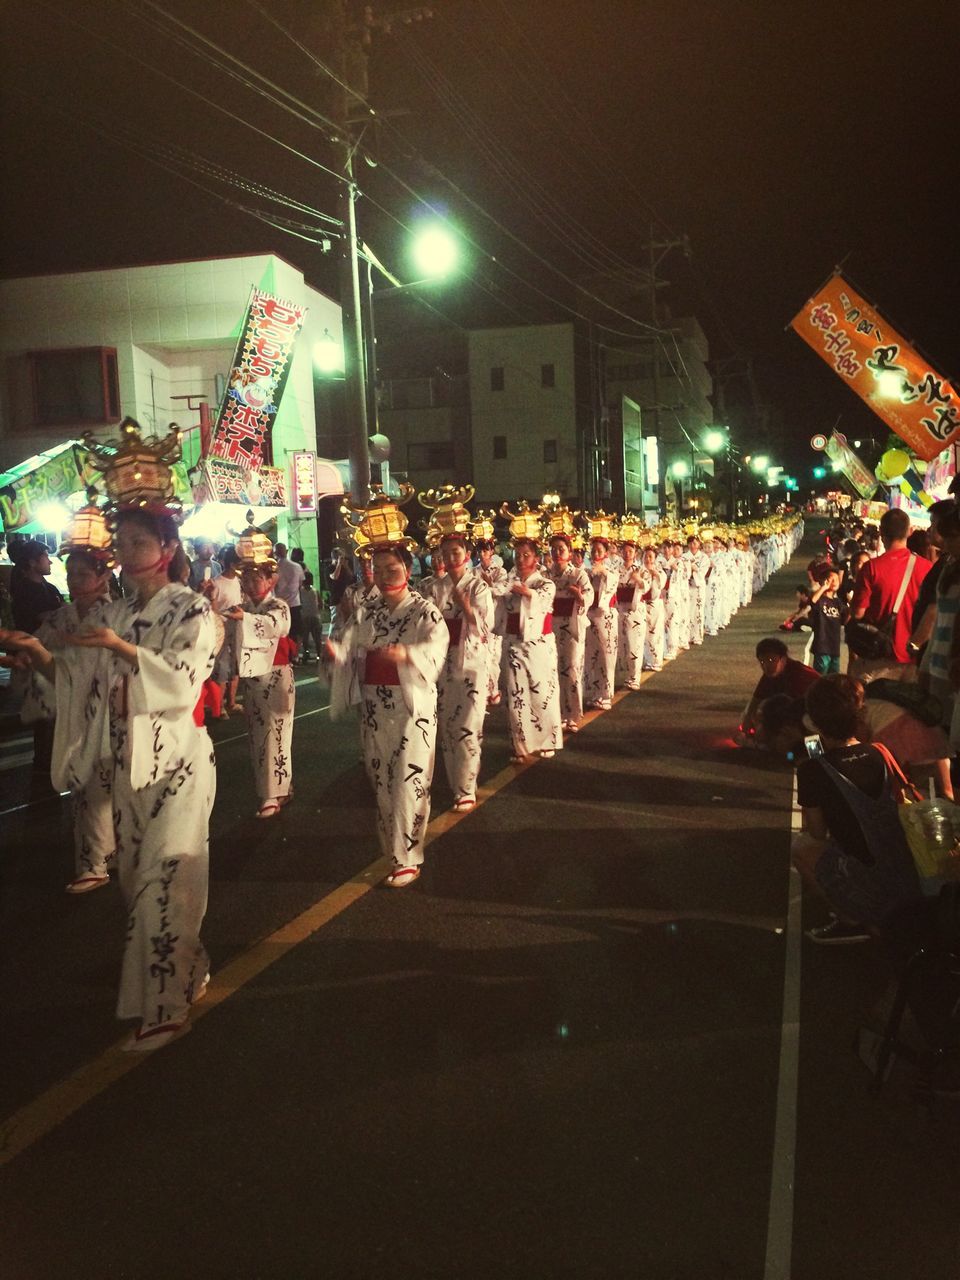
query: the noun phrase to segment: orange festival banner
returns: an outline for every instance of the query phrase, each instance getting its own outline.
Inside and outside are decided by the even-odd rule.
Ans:
[[[906,340],[837,273],[807,303],[790,324],[797,334],[824,359],[919,458],[929,462],[960,436],[960,394]]]

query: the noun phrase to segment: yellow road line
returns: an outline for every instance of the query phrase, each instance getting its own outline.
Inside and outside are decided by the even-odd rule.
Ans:
[[[211,982],[205,999],[191,1010],[190,1023],[197,1022],[260,975],[267,968],[366,895],[389,874],[389,859],[381,857],[306,909],[302,913],[227,963]],[[135,1068],[154,1058],[154,1053],[130,1054],[121,1051],[129,1032],[101,1054],[24,1106],[0,1124],[0,1167],[14,1159]],[[538,757],[530,757],[526,762],[503,769],[477,791],[477,807],[463,812],[447,811],[430,822],[423,845],[427,847],[492,798],[538,761]],[[581,725],[590,724],[604,712],[586,712]],[[622,690],[613,696],[614,706],[632,691]]]

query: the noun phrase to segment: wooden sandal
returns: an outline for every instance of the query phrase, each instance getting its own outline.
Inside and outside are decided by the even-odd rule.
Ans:
[[[390,887],[406,887],[420,877],[420,866],[407,865],[395,867],[391,874],[385,879],[385,884]]]
[[[276,816],[280,811],[281,806],[279,800],[275,799],[268,799],[262,803],[256,814],[257,819],[267,819]]]

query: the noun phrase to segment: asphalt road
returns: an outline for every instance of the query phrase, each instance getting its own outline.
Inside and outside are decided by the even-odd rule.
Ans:
[[[212,990],[190,1035],[145,1060],[118,1054],[113,1007],[124,920],[116,886],[77,900],[62,894],[72,862],[66,802],[26,802],[28,770],[0,749],[5,1140],[20,1152],[0,1167],[0,1258],[8,1280],[157,1278],[620,1276],[656,1280],[831,1280],[842,1277],[956,1280],[958,1108],[945,1103],[928,1119],[901,1086],[877,1097],[850,1046],[857,1026],[885,985],[884,961],[872,944],[828,950],[797,942],[798,912],[788,915],[791,773],[758,753],[738,751],[729,737],[758,673],[752,646],[787,614],[814,536],[805,547],[721,636],[681,658],[584,729],[555,760],[512,771],[502,710],[491,715],[482,781],[493,789],[474,813],[447,826],[450,794],[438,765],[434,835],[422,881],[402,893],[378,888],[373,814],[353,723],[330,723],[324,693],[302,672],[294,744],[296,800],[275,822],[257,822],[241,721],[215,726],[220,784],[212,827],[211,893],[205,936],[215,966]],[[825,918],[818,903],[805,903],[805,926]]]

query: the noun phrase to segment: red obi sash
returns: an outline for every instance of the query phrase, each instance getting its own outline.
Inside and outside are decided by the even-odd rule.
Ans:
[[[383,655],[383,651],[379,649],[373,649],[366,652],[364,670],[363,683],[369,685],[389,685],[398,686],[400,682],[397,664]]]
[[[634,598],[635,586],[628,584],[617,587],[616,600],[618,604],[632,604]]]
[[[278,641],[273,660],[273,665],[278,666],[285,665],[289,665],[297,655],[298,651],[298,644],[288,636],[283,636]]]
[[[507,635],[520,635],[520,616],[519,612],[512,612],[507,615]],[[544,618],[542,630],[542,635],[552,634],[553,630],[553,613],[547,613]]]
[[[571,617],[574,613],[574,608],[576,601],[573,596],[561,597],[555,597],[553,608],[553,615],[557,617]]]
[[[459,645],[461,641],[463,620],[460,618],[446,618],[445,620],[449,634],[449,642],[451,646]]]

